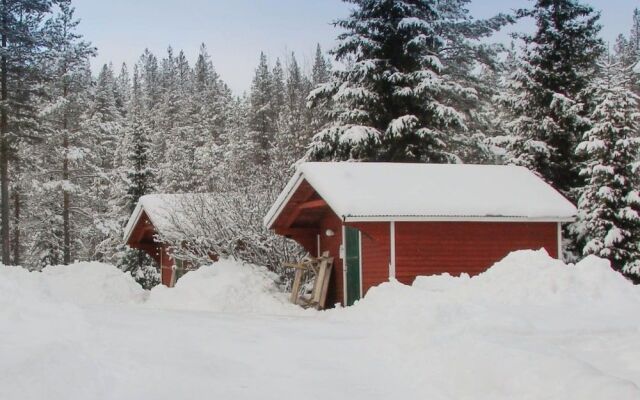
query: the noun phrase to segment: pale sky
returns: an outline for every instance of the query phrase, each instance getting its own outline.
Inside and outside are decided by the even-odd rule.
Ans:
[[[237,94],[249,89],[260,51],[265,51],[272,61],[293,51],[304,66],[310,66],[317,42],[325,49],[333,47],[337,31],[330,23],[336,19],[348,15],[350,5],[338,0],[113,0],[107,1],[89,0],[74,0],[77,15],[82,21],[78,30],[98,48],[99,55],[93,61],[94,69],[110,61],[118,68],[121,63],[133,64],[146,47],[162,59],[169,44],[177,51],[183,49],[191,61],[195,59],[201,42],[207,44],[216,70]],[[640,7],[640,0],[583,0],[602,12],[603,38],[611,43],[619,33],[629,33],[633,8]],[[469,8],[475,17],[482,18],[515,8],[528,7],[532,0],[473,0]],[[523,22],[507,31],[531,30],[531,23]],[[501,32],[493,39],[497,41],[509,41],[508,32]]]

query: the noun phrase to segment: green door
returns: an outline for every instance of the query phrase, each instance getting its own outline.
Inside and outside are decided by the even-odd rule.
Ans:
[[[346,305],[348,306],[353,305],[360,297],[360,233],[357,229],[349,227],[345,227],[345,245],[346,282]]]

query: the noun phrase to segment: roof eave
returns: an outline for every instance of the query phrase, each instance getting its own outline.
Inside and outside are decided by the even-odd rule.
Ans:
[[[285,207],[304,179],[302,172],[298,170],[286,185],[278,199],[274,203],[263,220],[263,225],[268,229],[272,229],[274,223],[280,215]],[[285,193],[287,194],[285,196],[281,195]]]
[[[435,216],[423,215],[425,216],[408,215],[380,216],[352,215],[342,215],[343,222],[549,222],[560,223],[573,222],[576,216],[566,217],[537,217],[515,216]]]
[[[144,210],[142,205],[139,202],[134,211],[130,219],[125,228],[124,239],[124,243],[128,243],[132,233],[138,223],[141,216]]]

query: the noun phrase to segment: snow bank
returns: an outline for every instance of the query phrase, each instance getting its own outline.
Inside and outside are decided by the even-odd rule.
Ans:
[[[484,273],[472,278],[467,275],[456,277],[448,275],[418,277],[411,286],[390,282],[371,289],[365,298],[353,307],[345,311],[349,318],[364,319],[390,318],[397,320],[412,320],[419,319],[436,324],[450,322],[451,318],[466,318],[465,323],[486,326],[499,324],[531,328],[588,327],[595,327],[610,323],[618,326],[626,324],[638,324],[639,319],[628,315],[636,315],[640,302],[640,289],[612,270],[608,261],[594,256],[589,256],[575,265],[568,265],[549,256],[545,250],[533,251],[520,251],[512,253]],[[552,318],[558,318],[553,324],[547,324]],[[494,315],[485,318],[489,312]]]
[[[211,265],[202,267],[185,275],[177,282],[175,287],[171,289],[163,286],[158,286],[151,290],[147,305],[158,308],[182,309],[234,313],[279,314],[299,314],[304,311],[288,302],[288,296],[276,286],[277,275],[268,271],[266,268],[238,262],[231,260],[221,260]]]
[[[473,278],[466,276],[459,278],[446,275],[435,277],[418,277],[412,286],[420,291],[437,292],[447,288],[447,286],[470,300],[518,305],[552,306],[590,303],[611,306],[633,299],[638,299],[640,292],[621,275],[612,270],[608,261],[594,256],[589,256],[575,265],[571,264],[567,265],[561,261],[550,257],[545,250],[537,251],[520,251],[512,253],[492,266],[488,271]]]
[[[62,285],[49,279],[51,276],[35,272],[29,272],[19,267],[0,266],[0,360],[0,399],[70,399],[95,398],[79,380],[92,380],[92,375],[99,371],[97,363],[91,354],[91,341],[95,336],[94,328],[87,322],[83,311],[78,305],[60,301],[67,299],[80,300],[79,296],[64,292],[74,286],[69,282]],[[62,383],[70,379],[78,379],[74,387]],[[86,284],[83,279],[72,279],[80,288]],[[92,300],[103,301],[106,296],[101,296]],[[85,288],[87,294],[94,288]],[[83,299],[88,301],[88,296],[84,295]],[[73,288],[76,294],[80,289]]]
[[[84,263],[72,266],[47,268],[43,273],[30,273],[19,268],[0,267],[0,399],[106,399],[165,399],[211,397],[242,399],[285,399],[312,392],[313,398],[422,399],[520,399],[638,400],[640,396],[640,290],[611,270],[607,262],[592,256],[573,266],[551,259],[544,251],[515,252],[478,277],[420,277],[411,286],[392,281],[372,289],[356,306],[320,312],[304,311],[290,305],[274,285],[274,276],[262,268],[224,260],[184,276],[173,290],[159,287],[148,293],[133,285],[131,277],[105,265]]]
[[[139,303],[145,300],[146,293],[129,273],[124,273],[119,269],[111,265],[95,262],[78,263],[67,266],[53,266],[45,268],[41,274],[41,281],[45,283],[46,289],[51,296],[57,300],[85,304],[112,304]]]
[[[142,302],[146,296],[145,292],[129,274],[123,272],[114,266],[96,262],[81,262],[66,266],[48,266],[40,272],[30,272],[18,267],[12,267],[0,266],[0,291],[5,292],[12,290],[19,292],[21,298],[39,299],[45,301],[67,302],[77,304],[117,304]]]
[[[607,261],[591,256],[574,265],[567,265],[550,257],[543,251],[522,251],[511,254],[484,273],[473,278],[448,276],[420,277],[410,286],[394,282],[386,283],[370,290],[366,297],[353,307],[328,313],[329,320],[369,325],[371,341],[379,344],[375,351],[384,355],[384,362],[399,368],[390,368],[389,379],[403,379],[393,374],[408,373],[417,393],[421,393],[423,398],[526,399],[606,399],[640,399],[640,290],[611,269]]]
[[[289,303],[287,294],[283,293],[276,285],[277,276],[265,268],[229,260],[223,260],[188,273],[179,280],[173,289],[160,285],[149,292],[142,289],[128,273],[124,273],[114,266],[95,262],[86,262],[63,266],[49,266],[41,272],[29,272],[21,268],[0,266],[0,302],[49,303],[66,303],[79,305],[136,304],[165,309],[210,311],[214,312],[295,315],[299,315],[305,311]]]

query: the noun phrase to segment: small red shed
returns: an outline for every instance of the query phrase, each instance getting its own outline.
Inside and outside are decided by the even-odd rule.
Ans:
[[[129,247],[143,250],[160,265],[161,277],[161,283],[169,287],[173,287],[178,278],[186,272],[188,262],[175,257],[169,250],[169,244],[159,241],[159,237],[184,237],[184,232],[180,227],[194,223],[190,219],[196,208],[209,201],[212,196],[208,194],[188,194],[153,194],[142,196],[132,214],[125,228],[124,241]]]
[[[350,305],[363,296],[372,287],[393,278],[410,285],[416,276],[446,273],[477,275],[514,250],[544,248],[554,257],[561,257],[561,223],[571,221],[576,213],[576,208],[558,192],[526,168],[513,166],[330,162],[301,164],[264,219],[264,226],[296,241],[312,254],[328,251],[334,258],[335,267],[329,291],[329,302]]]

